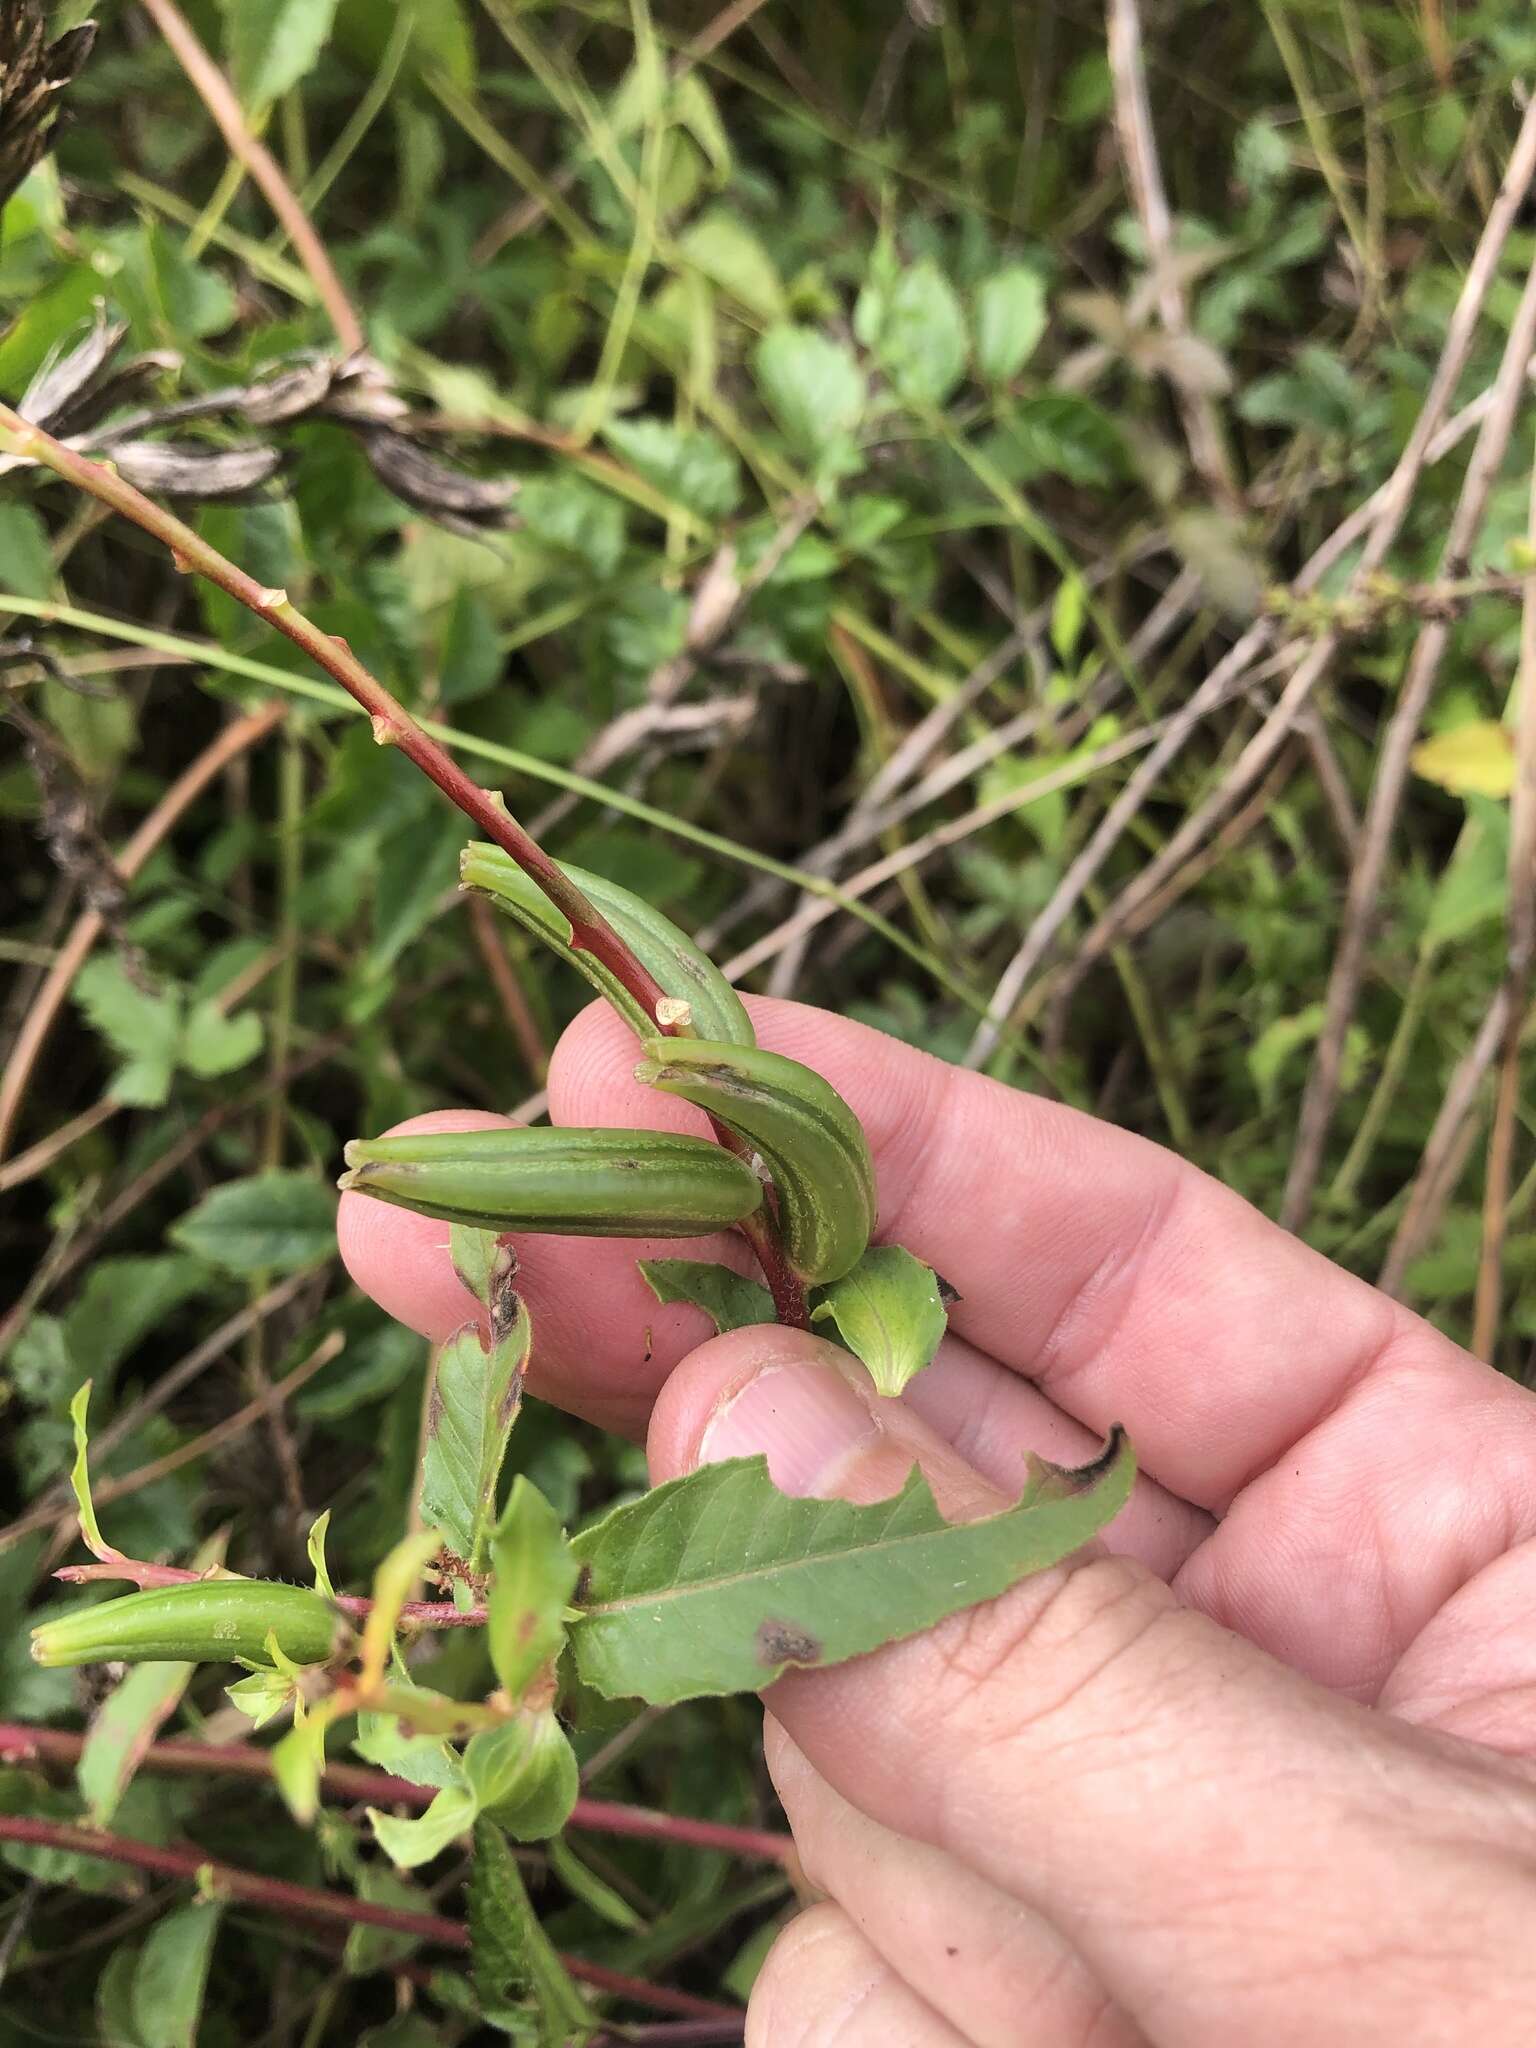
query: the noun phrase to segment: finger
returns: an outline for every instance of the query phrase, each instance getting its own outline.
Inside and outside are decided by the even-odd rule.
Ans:
[[[681,1358],[713,1334],[703,1313],[683,1305],[661,1306],[636,1272],[636,1257],[679,1249],[619,1241],[518,1234],[519,1278],[535,1331],[529,1379],[530,1390],[628,1435],[644,1436],[654,1393]],[[1036,1388],[958,1340],[947,1340],[939,1358],[914,1384],[908,1400],[941,1437],[954,1431],[969,1462],[1012,1497],[1019,1492],[1029,1448],[1065,1463],[1084,1462],[1098,1446],[1091,1432],[1056,1409]],[[349,1191],[342,1196],[337,1231],[343,1260],[355,1281],[397,1319],[439,1342],[478,1313],[478,1305],[452,1271],[446,1224]],[[1135,1500],[1116,1536],[1164,1576],[1176,1571],[1210,1527],[1209,1518],[1148,1481],[1139,1481]],[[438,1111],[396,1127],[403,1131],[485,1128],[506,1121],[481,1111]],[[714,1239],[685,1250],[746,1265],[745,1248],[731,1239]]]
[[[746,2024],[745,2048],[970,2048],[970,2037],[959,2032],[924,2003],[865,1939],[838,1906],[824,1903],[799,1916],[776,1940],[753,1987]]]
[[[1218,1509],[1328,1410],[1406,1323],[1405,1312],[1277,1228],[1229,1191],[1163,1149],[1066,1108],[952,1067],[870,1029],[797,1004],[754,999],[750,1010],[764,1043],[821,1071],[850,1101],[869,1133],[879,1178],[881,1235],[911,1247],[959,1291],[951,1325],[984,1353],[1028,1372],[1061,1407],[1101,1435],[1117,1420],[1128,1428],[1145,1468],[1177,1495]],[[580,1015],[558,1044],[548,1077],[555,1122],[703,1129],[697,1113],[633,1081],[634,1038],[601,1003]]]
[[[1144,2035],[1111,2004],[1082,1961],[1049,1922],[938,1849],[895,1835],[854,1808],[827,1784],[770,1714],[765,1725],[765,1753],[808,1883],[836,1901],[867,1942],[917,1994],[980,2048],[1020,2048],[1022,2016],[1028,2015],[1029,2038],[1059,2048],[1144,2048]]]
[[[1190,1602],[1321,1681],[1369,1701],[1407,1646],[1457,1587],[1536,1526],[1536,1397],[1463,1353],[1421,1321],[1300,1244],[1216,1183],[1160,1149],[1072,1111],[946,1066],[864,1027],[795,1004],[755,1001],[751,1010],[765,1043],[815,1065],[848,1097],[869,1129],[879,1171],[882,1233],[908,1243],[961,1290],[951,1325],[981,1351],[1020,1366],[1059,1407],[1100,1435],[1115,1420],[1127,1425],[1142,1468],[1174,1495],[1227,1514],[1218,1533],[1188,1556],[1196,1530],[1175,1528],[1161,1556],[1135,1543],[1149,1562],[1183,1568],[1179,1590]],[[632,1082],[630,1047],[618,1022],[598,1005],[575,1022],[556,1051],[550,1094],[559,1120],[669,1123],[677,1106]],[[966,1409],[947,1406],[942,1377],[910,1396],[949,1435],[968,1432]],[[1006,1397],[976,1390],[985,1411]]]
[[[1504,1555],[1465,1584],[1410,1645],[1382,1690],[1381,1707],[1417,1723],[1513,1754],[1536,1759],[1536,1634],[1530,1619],[1536,1608],[1536,1542],[1527,1542]]]
[[[659,1255],[716,1259],[745,1270],[751,1261],[739,1240],[721,1237],[678,1243],[513,1233],[519,1264],[518,1286],[527,1303],[535,1335],[529,1374],[530,1390],[613,1430],[643,1438],[655,1389],[680,1358],[711,1334],[714,1326],[702,1312],[685,1304],[661,1305],[640,1276],[636,1260]],[[341,1196],[337,1223],[340,1254],[352,1279],[395,1319],[439,1342],[478,1315],[478,1305],[452,1269],[447,1224],[353,1192]],[[504,1126],[509,1120],[485,1112],[444,1109],[395,1125],[394,1132],[461,1130]]]
[[[1178,1603],[1169,1588],[1128,1559],[1104,1557],[1073,1570],[1055,1568],[922,1635],[835,1668],[793,1674],[770,1689],[771,1708],[820,1775],[876,1823],[941,1850],[1052,1921],[1110,1996],[1155,2038],[1190,2048],[1348,2039],[1365,2045],[1428,2040],[1424,2013],[1456,2010],[1466,2038],[1510,2039],[1511,2014],[1536,1997],[1536,1958],[1522,1934],[1530,1910],[1522,1856],[1536,1818],[1532,1787],[1482,1753],[1409,1728],[1320,1689]],[[902,1456],[878,1403],[835,1406],[826,1389],[856,1390],[847,1372],[831,1373],[816,1340],[776,1331],[771,1377],[750,1372],[753,1331],[707,1344],[673,1378],[652,1422],[654,1477],[757,1446],[785,1489],[871,1499]],[[951,1499],[967,1493],[945,1445]]]

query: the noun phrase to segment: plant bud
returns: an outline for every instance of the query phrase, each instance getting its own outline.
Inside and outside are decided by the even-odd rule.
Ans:
[[[839,1279],[856,1263],[868,1243],[877,1215],[873,1166],[863,1129],[851,1108],[824,1079],[796,1061],[759,1049],[693,1039],[651,1039],[646,1059],[635,1068],[636,1078],[704,1109],[762,1154],[777,1190],[781,1231],[788,1260],[805,1280],[817,1284]]]
[[[309,1588],[261,1580],[220,1578],[133,1593],[99,1604],[33,1629],[31,1651],[35,1662],[48,1667],[104,1662],[234,1661],[268,1664],[267,1639],[273,1634],[282,1655],[298,1665],[326,1661],[345,1625],[329,1602]]]
[[[692,939],[641,898],[605,878],[574,866],[562,864],[563,872],[609,922],[673,1002],[687,1005],[689,1029],[710,1040],[752,1046],[757,1041],[741,997]],[[482,893],[576,967],[644,1039],[653,1036],[658,1022],[676,1021],[648,1015],[592,954],[571,949],[568,920],[500,847],[475,841],[461,855],[461,887]]]
[[[338,1185],[443,1220],[492,1230],[631,1237],[695,1237],[740,1223],[762,1203],[763,1185],[747,1165],[708,1140],[665,1133],[602,1129],[514,1128],[421,1134],[351,1141],[344,1152],[349,1169]]]

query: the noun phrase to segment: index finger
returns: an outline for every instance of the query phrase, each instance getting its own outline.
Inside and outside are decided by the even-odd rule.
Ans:
[[[1144,1469],[1181,1497],[1218,1510],[1310,1429],[1404,1337],[1455,1367],[1462,1354],[1386,1297],[1302,1244],[1210,1177],[1161,1147],[1076,1111],[957,1068],[862,1025],[793,1002],[748,999],[762,1044],[810,1065],[842,1092],[863,1121],[877,1163],[880,1239],[906,1244],[959,1291],[951,1325],[973,1344],[1034,1379],[1058,1406],[1101,1434],[1116,1420],[1128,1427]],[[558,1045],[549,1076],[551,1114],[558,1123],[702,1129],[696,1114],[634,1081],[634,1038],[600,1003],[575,1020]]]

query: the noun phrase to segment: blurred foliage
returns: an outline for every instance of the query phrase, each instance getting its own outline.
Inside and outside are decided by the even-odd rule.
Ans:
[[[728,958],[795,907],[791,869],[840,826],[907,733],[1020,628],[919,773],[959,772],[840,857],[838,878],[1047,775],[1055,784],[907,870],[747,975],[959,1057],[1005,965],[1135,763],[1111,745],[1183,703],[1249,617],[1390,470],[1423,395],[1536,66],[1536,26],[1498,0],[1454,13],[1371,0],[1286,0],[1284,51],[1256,8],[1146,0],[1148,81],[1191,328],[1167,335],[1117,153],[1103,21],[1086,3],[734,8],[460,0],[202,0],[186,9],[317,224],[416,449],[464,477],[514,484],[506,522],[433,514],[339,411],[264,428],[218,401],[331,345],[314,289],[145,14],[119,0],[50,140],[0,218],[0,392],[10,401],[105,308],[125,323],[123,408],[195,401],[176,441],[206,455],[257,442],[282,456],[273,485],[191,513],[216,544],[340,635],[530,821],[552,803],[551,849],[645,894]],[[0,763],[8,1049],[78,913],[99,907],[107,933],[71,986],[23,1098],[4,1189],[0,1481],[15,1517],[56,1491],[69,1460],[69,1399],[91,1377],[93,1429],[126,1419],[97,1477],[124,1481],[112,1537],[136,1556],[185,1558],[217,1530],[236,1569],[304,1576],[306,1524],[326,1504],[336,1582],[362,1583],[402,1529],[415,1461],[426,1348],[350,1291],[331,1254],[332,1181],[344,1138],[449,1100],[505,1111],[531,1096],[581,990],[501,931],[521,1014],[508,1011],[453,893],[460,821],[251,618],[49,484],[0,480],[6,700],[24,712]],[[1350,864],[1312,749],[1297,742],[1256,813],[1149,929],[1056,997],[1039,975],[990,1069],[1172,1143],[1265,1208],[1278,1205]],[[1369,973],[1345,1051],[1345,1096],[1308,1234],[1374,1277],[1456,1062],[1481,1024],[1503,968],[1508,748],[1530,432],[1522,425],[1493,493],[1382,889]],[[449,2043],[491,2037],[466,1973],[427,1970],[372,1930],[340,1949],[311,1929],[132,1890],[120,1868],[0,1846],[0,2040]],[[551,1938],[611,1967],[741,1996],[786,1886],[689,1847],[590,1842],[520,1861]],[[118,1799],[113,1826],[286,1877],[428,1906],[427,1885],[382,1869],[355,1812],[300,1834],[261,1785],[139,1774]],[[601,1773],[600,1792],[738,1822],[770,1812],[747,1703],[647,1716]],[[1319,703],[1326,754],[1359,807],[1417,618],[1388,602],[1349,637]],[[1259,685],[1207,721],[1134,819],[1056,957],[1218,781],[1266,703]],[[574,1526],[644,1482],[636,1449],[531,1405],[510,1455]],[[43,1528],[0,1549],[0,1716],[78,1720],[93,1702],[14,1648],[15,1622],[63,1551]],[[1443,1327],[1466,1334],[1480,1237],[1480,1136],[1407,1290]],[[288,717],[179,812],[124,891],[103,862],[235,717],[287,690]],[[223,1420],[335,1331],[347,1340],[286,1413],[139,1486],[145,1466]],[[1536,1332],[1536,1169],[1521,1137],[1499,1360],[1521,1370]],[[1390,568],[1404,588],[1432,581],[1464,458],[1427,469]],[[1241,517],[1217,505],[1184,450],[1176,392],[1214,403],[1246,494]],[[1489,384],[1536,236],[1525,217],[1506,248],[1460,397]],[[467,1696],[487,1675],[469,1635],[436,1652],[429,1682]],[[74,1792],[0,1771],[4,1809],[77,1814]],[[197,1682],[170,1725],[233,1733],[220,1693]],[[1135,637],[1184,570],[1189,600],[1143,655]],[[230,1332],[162,1405],[143,1397],[223,1326]],[[590,1759],[627,1717],[589,1701],[579,1746]],[[588,763],[613,801],[560,793]]]

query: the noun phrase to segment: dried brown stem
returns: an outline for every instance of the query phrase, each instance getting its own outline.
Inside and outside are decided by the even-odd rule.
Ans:
[[[1502,1269],[1519,1092],[1521,1023],[1536,958],[1536,570],[1535,566],[1526,574],[1516,701],[1516,770],[1512,798],[1508,869],[1506,990],[1509,1006],[1485,1179],[1482,1246],[1476,1285],[1472,1349],[1478,1356],[1491,1360],[1497,1339],[1502,1295]],[[1536,543],[1536,467],[1533,463],[1528,515],[1528,544]]]
[[[251,132],[235,92],[173,0],[140,0],[207,108],[230,151],[263,194],[312,282],[343,352],[349,355],[366,345],[362,326],[322,243],[273,155]]]
[[[1353,868],[1326,998],[1326,1008],[1303,1098],[1297,1139],[1280,1212],[1282,1224],[1296,1230],[1305,1221],[1337,1105],[1346,1037],[1356,1008],[1393,829],[1408,776],[1410,755],[1435,684],[1451,630],[1445,618],[1432,618],[1421,628],[1404,673],[1380,750],[1363,826],[1360,854]],[[1453,580],[1463,576],[1512,433],[1525,382],[1526,366],[1536,342],[1536,266],[1533,262],[1509,335],[1494,388],[1495,400],[1482,424],[1450,525],[1441,566],[1441,576]]]
[[[1536,101],[1534,97],[1525,112],[1500,191],[1468,269],[1435,371],[1413,430],[1389,478],[1315,551],[1292,584],[1294,593],[1310,594],[1363,536],[1365,543],[1349,584],[1350,594],[1368,587],[1402,529],[1423,467],[1443,459],[1474,425],[1485,424],[1495,393],[1483,393],[1450,421],[1443,417],[1468,360],[1481,310],[1536,167]],[[1314,643],[1294,642],[1291,651],[1300,662],[1270,715],[1210,796],[1189,815],[1157,856],[1143,868],[1099,917],[1073,961],[1072,979],[1079,978],[1117,941],[1145,903],[1155,896],[1268,767],[1337,649],[1341,635],[1331,631]],[[1190,722],[1141,766],[1038,921],[1060,920],[1059,898],[1078,900],[1163,768],[1179,751],[1214,692],[1259,657],[1272,640],[1272,621],[1260,620],[1232,649],[1184,707]]]
[[[1173,343],[1188,339],[1188,307],[1174,259],[1171,218],[1159,160],[1147,88],[1138,0],[1107,0],[1108,56],[1114,96],[1115,123],[1128,187],[1143,233],[1162,326]],[[1241,515],[1242,503],[1219,420],[1209,394],[1174,377],[1174,393],[1194,467],[1216,504],[1230,514]]]

